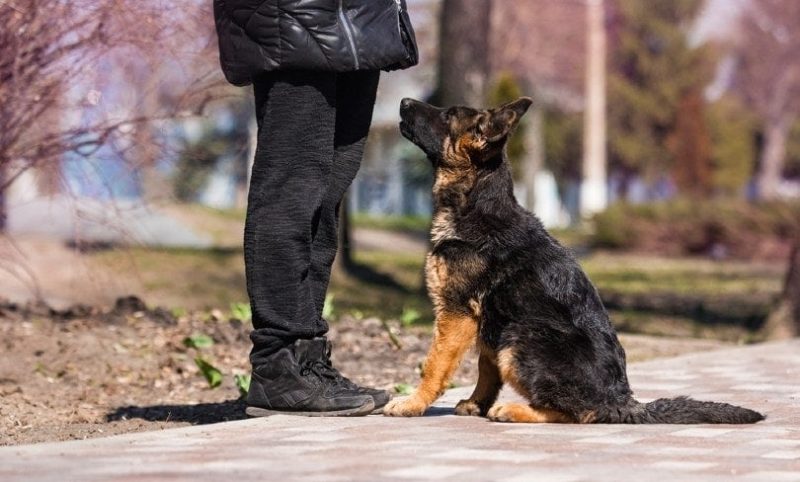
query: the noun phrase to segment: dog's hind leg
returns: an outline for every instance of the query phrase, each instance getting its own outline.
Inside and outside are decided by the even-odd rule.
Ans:
[[[455,414],[463,416],[485,416],[496,400],[503,383],[501,379],[494,351],[486,347],[482,347],[479,359],[479,373],[477,383],[475,389],[469,399],[462,400],[455,406]]]
[[[406,399],[392,401],[384,407],[383,414],[390,416],[420,416],[444,391],[465,353],[476,340],[477,332],[477,322],[473,316],[464,313],[442,312],[437,316],[434,333],[433,342],[423,367],[422,379],[420,384],[412,395]]]
[[[543,423],[572,423],[576,421],[570,416],[555,410],[544,408],[538,408],[531,405],[520,403],[497,403],[489,410],[487,415],[490,420],[498,422]],[[513,348],[505,348],[498,353],[497,364],[502,381],[510,385],[530,403],[532,396],[519,377],[517,366],[516,353]]]
[[[571,423],[575,421],[572,418],[565,414],[554,410],[538,408],[520,403],[500,403],[493,406],[488,413],[488,418],[493,421],[498,422],[539,423]]]

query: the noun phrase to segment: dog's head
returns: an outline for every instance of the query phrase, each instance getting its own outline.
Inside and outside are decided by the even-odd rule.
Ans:
[[[408,98],[402,100],[400,107],[400,128],[402,135],[421,148],[437,167],[480,167],[489,160],[498,157],[511,134],[533,101],[529,97],[524,97],[494,109],[482,110],[459,106],[447,108],[440,108]]]

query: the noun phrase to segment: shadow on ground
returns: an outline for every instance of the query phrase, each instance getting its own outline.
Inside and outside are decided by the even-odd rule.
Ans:
[[[196,425],[210,424],[228,421],[240,420],[246,418],[244,401],[238,400],[230,400],[219,403],[207,403],[175,405],[130,406],[120,407],[106,415],[106,420],[110,422],[137,418],[149,421],[178,422],[186,422]]]
[[[404,293],[409,293],[408,288],[399,283],[393,276],[381,272],[365,264],[350,261],[348,262],[343,262],[343,268],[346,273],[362,282],[379,286],[395,290]]]

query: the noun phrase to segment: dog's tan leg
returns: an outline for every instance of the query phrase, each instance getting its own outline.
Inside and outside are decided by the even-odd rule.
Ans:
[[[496,360],[496,354],[491,350],[487,348],[482,348],[479,359],[479,375],[475,389],[469,399],[462,400],[455,406],[455,414],[463,416],[485,416],[490,408],[496,400],[503,383],[501,379]]]
[[[489,410],[487,415],[490,420],[498,422],[543,423],[571,423],[576,421],[568,415],[554,410],[543,408],[537,408],[530,405],[518,403],[498,403]],[[499,351],[497,359],[498,370],[503,382],[508,383],[522,396],[530,402],[533,398],[520,381],[517,368],[516,353],[512,347]]]
[[[421,383],[408,399],[391,401],[383,410],[384,415],[393,416],[420,416],[444,391],[449,381],[464,355],[471,345],[475,342],[477,333],[477,323],[473,316],[462,313],[444,311],[437,316],[433,341],[424,365]]]
[[[493,421],[498,422],[539,423],[570,423],[575,421],[567,415],[557,411],[548,409],[536,408],[520,403],[501,403],[494,406],[488,411],[488,418]]]

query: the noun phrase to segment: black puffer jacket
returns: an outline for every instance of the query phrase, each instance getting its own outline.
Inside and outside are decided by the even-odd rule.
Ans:
[[[276,70],[315,70],[341,72],[357,70],[390,69],[409,65],[407,49],[403,49],[403,36],[410,37],[413,43],[413,31],[409,22],[400,22],[399,15],[405,15],[405,0],[214,0],[214,10],[219,43],[221,65],[227,79],[235,85],[248,85],[258,73]],[[416,63],[416,56],[410,63]]]

